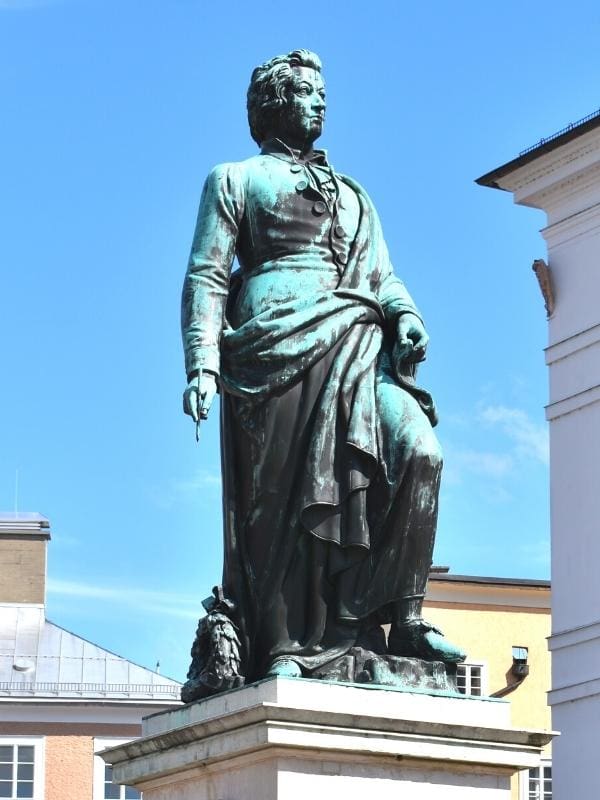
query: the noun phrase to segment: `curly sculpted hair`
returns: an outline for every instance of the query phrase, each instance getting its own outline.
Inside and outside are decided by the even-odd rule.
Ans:
[[[286,90],[293,80],[293,67],[310,67],[321,73],[322,65],[320,59],[315,53],[305,49],[299,49],[284,55],[276,56],[253,70],[247,96],[247,108],[249,125],[251,134],[256,143],[260,145],[272,129],[287,101]]]

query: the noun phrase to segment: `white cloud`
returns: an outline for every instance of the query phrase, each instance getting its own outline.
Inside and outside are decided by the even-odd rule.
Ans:
[[[535,460],[545,465],[549,462],[548,430],[546,424],[534,422],[522,409],[496,405],[485,406],[480,413],[480,418],[484,423],[499,427],[515,444],[515,454],[520,457]]]
[[[506,475],[513,467],[513,458],[508,454],[502,454],[498,453],[465,449],[456,451],[452,457],[458,467],[480,474],[497,478]]]
[[[172,485],[175,491],[185,494],[202,490],[221,487],[221,477],[220,472],[214,472],[206,470],[199,470],[194,476],[186,480],[174,481]]]
[[[524,542],[520,544],[519,551],[524,561],[538,568],[542,568],[549,572],[550,568],[550,544],[548,540],[540,539],[532,542]]]
[[[52,536],[54,543],[62,546],[69,547],[77,547],[81,545],[81,539],[61,532],[62,533],[57,534],[53,533]]]
[[[445,453],[444,486],[460,485],[465,481],[477,481],[478,491],[491,503],[507,503],[513,498],[507,489],[507,479],[518,474],[524,462],[533,461],[544,465],[548,465],[548,434],[545,424],[534,422],[524,410],[515,407],[487,404],[472,416],[469,424],[471,432],[479,436],[484,435],[489,448],[490,435],[485,433],[485,429],[494,428],[505,438],[504,447],[500,442],[498,450],[472,448],[452,445],[444,447]]]
[[[179,594],[171,592],[161,592],[131,587],[114,587],[89,584],[57,579],[49,579],[47,585],[48,593],[55,596],[97,600],[107,603],[117,603],[128,608],[146,613],[151,613],[196,620],[204,614],[201,604],[203,598],[189,594]]]
[[[181,502],[196,501],[209,494],[212,502],[214,495],[221,492],[221,475],[219,469],[211,470],[202,469],[187,479],[172,479],[166,486],[149,488],[149,493],[154,504],[159,508],[164,510],[169,509]]]
[[[491,481],[480,489],[480,493],[483,499],[488,503],[492,505],[502,505],[507,504],[513,501],[514,497],[502,484],[499,480],[495,482]]]

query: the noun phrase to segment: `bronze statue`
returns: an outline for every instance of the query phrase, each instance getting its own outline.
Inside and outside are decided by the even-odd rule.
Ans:
[[[225,556],[223,578],[214,613],[228,615],[241,644],[240,677],[250,682],[268,675],[327,676],[328,666],[361,649],[373,659],[400,657],[456,664],[465,655],[420,616],[432,558],[442,457],[432,426],[437,422],[433,398],[415,383],[416,364],[424,359],[428,339],[421,316],[403,283],[394,275],[376,211],[361,185],[334,170],[325,152],[312,147],[322,131],[326,105],[320,60],[315,53],[300,49],[254,69],[248,93],[249,127],[261,153],[242,162],[221,164],[211,171],[204,186],[182,298],[182,326],[188,384],[183,409],[197,421],[207,415],[216,392],[221,392],[222,460]],[[212,691],[200,677],[207,665],[195,661],[184,698],[189,700]],[[383,636],[381,624],[392,623],[388,641]],[[235,255],[241,268],[231,275]]]

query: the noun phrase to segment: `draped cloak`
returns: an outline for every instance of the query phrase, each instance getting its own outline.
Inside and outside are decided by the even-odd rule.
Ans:
[[[267,306],[259,313],[237,325],[235,311],[239,281],[244,279],[244,267],[228,289],[220,331],[206,331],[206,307],[215,308],[214,296],[208,300],[189,275],[203,271],[196,238],[183,296],[183,326],[188,374],[201,366],[220,372],[224,527],[224,591],[236,605],[235,619],[244,643],[246,677],[261,677],[272,658],[288,655],[311,671],[354,645],[364,627],[387,619],[393,601],[422,596],[431,560],[436,518],[440,463],[428,453],[437,449],[431,429],[437,418],[431,396],[414,383],[412,366],[400,375],[392,369],[390,355],[394,324],[401,313],[418,313],[405,288],[393,274],[376,211],[363,189],[348,177],[338,176],[358,197],[359,221],[344,264],[334,284],[319,293],[301,294]],[[211,204],[205,193],[201,210]],[[214,356],[214,342],[219,346],[218,363]],[[280,259],[279,268],[286,269],[286,258]],[[427,458],[414,459],[416,449]],[[238,218],[248,212],[239,205]]]

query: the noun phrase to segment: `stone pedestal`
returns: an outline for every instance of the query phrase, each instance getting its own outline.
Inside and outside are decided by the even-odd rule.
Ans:
[[[114,780],[143,790],[145,800],[321,800],[325,798],[395,800],[401,797],[423,800],[510,800],[510,777],[518,770],[537,765],[541,747],[551,739],[548,732],[517,730],[511,727],[509,704],[504,701],[366,687],[312,680],[274,678],[144,719],[143,738],[102,753],[104,760],[113,765]]]

